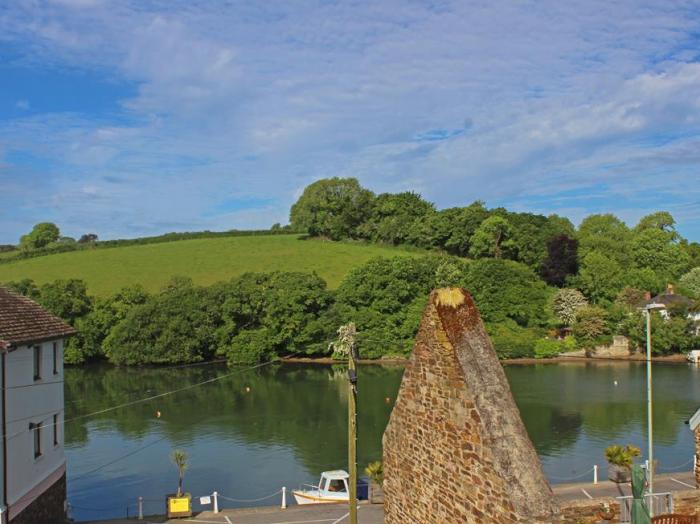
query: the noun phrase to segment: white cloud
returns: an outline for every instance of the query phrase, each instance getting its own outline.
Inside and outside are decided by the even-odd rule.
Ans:
[[[580,215],[594,208],[585,192],[602,186],[611,205],[619,195],[641,209],[650,190],[682,201],[698,198],[693,182],[700,161],[694,147],[700,135],[700,65],[694,62],[699,22],[695,2],[539,2],[535,4],[440,2],[308,2],[303,4],[182,2],[63,2],[16,4],[0,15],[0,39],[22,48],[25,63],[87,69],[137,84],[136,95],[122,101],[122,115],[46,114],[0,124],[0,138],[9,148],[31,151],[50,166],[39,175],[51,181],[41,190],[80,197],[80,188],[93,187],[105,198],[92,200],[91,208],[72,215],[76,229],[98,222],[121,236],[151,231],[149,223],[227,228],[261,224],[266,215],[278,222],[303,185],[322,176],[356,176],[377,191],[415,189],[444,206],[480,199],[524,207],[540,205],[543,212],[567,208]],[[206,218],[220,194],[237,193],[274,197],[277,207]],[[53,210],[58,220],[67,215],[67,201],[58,198]],[[568,192],[574,195],[567,204],[540,204]],[[700,231],[700,218],[687,210],[682,215]]]

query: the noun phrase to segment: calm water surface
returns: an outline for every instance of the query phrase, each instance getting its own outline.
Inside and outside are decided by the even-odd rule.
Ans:
[[[65,429],[69,498],[76,520],[117,517],[135,513],[137,497],[144,496],[146,513],[163,513],[163,496],[177,488],[177,471],[168,458],[172,449],[185,449],[191,461],[185,477],[185,489],[197,497],[216,491],[232,500],[259,499],[285,486],[293,488],[316,479],[321,471],[346,466],[347,403],[345,373],[343,367],[287,364],[237,371],[230,377],[166,397],[67,422]],[[603,448],[613,443],[630,443],[646,448],[646,372],[643,363],[574,363],[559,364],[515,365],[506,367],[506,373],[527,428],[551,483],[592,479],[592,464],[604,465]],[[176,369],[122,369],[94,366],[66,370],[66,420],[232,372],[227,367],[215,365]],[[700,405],[700,369],[683,364],[658,364],[654,366],[654,422],[655,453],[661,471],[692,469],[693,436],[684,423]],[[381,438],[401,380],[403,367],[360,366],[358,463],[362,466],[381,457]],[[224,507],[279,503],[280,495],[257,502],[220,501]]]

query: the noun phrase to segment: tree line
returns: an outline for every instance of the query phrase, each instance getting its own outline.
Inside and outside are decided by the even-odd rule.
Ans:
[[[63,280],[38,286],[30,280],[9,283],[13,288],[33,298],[78,328],[78,335],[67,343],[66,362],[79,363],[100,359],[124,365],[190,363],[225,357],[232,364],[257,362],[287,355],[330,356],[329,344],[339,326],[353,320],[358,328],[358,346],[363,359],[408,356],[427,297],[433,288],[460,284],[472,293],[500,357],[549,357],[568,350],[608,344],[616,333],[627,335],[637,346],[644,343],[644,325],[638,309],[649,294],[659,293],[669,282],[693,301],[671,309],[669,321],[654,320],[655,352],[667,353],[700,347],[689,311],[697,310],[700,297],[700,244],[683,239],[676,230],[674,218],[665,211],[648,214],[632,228],[610,213],[587,216],[577,228],[566,218],[488,208],[481,202],[440,211],[416,193],[374,194],[352,179],[331,178],[310,184],[290,210],[290,226],[274,226],[273,231],[290,230],[335,240],[385,243],[418,247],[413,257],[377,258],[349,272],[337,290],[330,290],[318,275],[305,273],[251,273],[208,287],[195,286],[189,278],[176,277],[158,293],[150,294],[137,286],[128,287],[107,298],[92,298],[81,280]]]

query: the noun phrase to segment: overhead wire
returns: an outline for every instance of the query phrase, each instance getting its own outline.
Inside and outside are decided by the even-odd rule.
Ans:
[[[80,415],[66,419],[58,423],[53,423],[44,427],[48,428],[57,425],[64,425],[71,422],[110,412],[115,410],[124,408],[172,395],[184,391],[219,381],[243,372],[257,369],[276,362],[272,360],[242,369],[236,369],[229,373],[215,377],[193,384],[191,384],[165,392],[98,410],[90,413]],[[23,430],[0,438],[0,441],[5,440],[9,440],[27,432],[28,430]]]

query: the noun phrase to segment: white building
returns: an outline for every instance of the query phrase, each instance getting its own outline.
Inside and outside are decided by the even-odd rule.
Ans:
[[[65,514],[66,482],[63,443],[64,392],[63,383],[63,342],[66,337],[74,334],[74,329],[31,300],[0,286],[0,394],[0,423],[2,430],[2,444],[0,448],[0,524],[50,524],[62,521]]]

